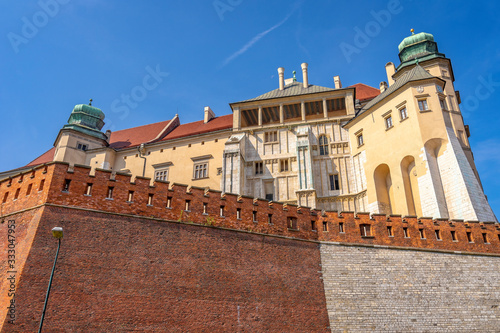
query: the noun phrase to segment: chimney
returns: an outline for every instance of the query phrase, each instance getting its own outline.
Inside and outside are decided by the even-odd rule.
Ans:
[[[342,88],[342,83],[341,85],[340,77],[338,76],[334,76],[333,80],[334,78],[335,89],[338,89]]]
[[[278,69],[279,77],[279,90],[284,90],[284,69],[283,67],[279,67]]]
[[[211,119],[215,118],[215,114],[214,113],[209,106],[206,106],[204,109],[204,123],[208,123]]]
[[[380,93],[382,93],[386,90],[388,86],[386,82],[385,81],[381,81],[379,86],[380,88]]]
[[[393,78],[393,74],[394,76],[396,69],[395,71],[395,66],[392,62],[388,62],[385,66],[387,75],[388,81],[387,80],[389,86],[391,86],[395,82]]]
[[[303,76],[303,86],[304,88],[308,88],[309,84],[308,83],[308,76],[307,69],[308,65],[307,63],[303,63],[301,64]]]

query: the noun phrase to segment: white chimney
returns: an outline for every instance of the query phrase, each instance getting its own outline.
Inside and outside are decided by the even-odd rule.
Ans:
[[[304,88],[308,88],[309,84],[308,83],[308,71],[307,73],[308,64],[306,63],[302,63],[301,65],[303,76],[303,86]]]
[[[388,87],[387,82],[383,81],[381,82],[380,83],[380,93],[383,93],[387,88]]]
[[[341,85],[340,77],[338,76],[334,76],[333,79],[334,79],[335,89],[339,89],[342,88],[342,83]]]
[[[279,77],[279,90],[284,90],[284,69],[283,67],[279,67],[278,69]]]
[[[389,86],[391,86],[395,82],[393,78],[393,74],[394,76],[396,69],[395,71],[395,66],[392,62],[388,62],[385,66],[387,75],[388,81],[387,80]]]
[[[208,123],[211,119],[215,118],[215,114],[208,105],[204,109],[204,123]]]

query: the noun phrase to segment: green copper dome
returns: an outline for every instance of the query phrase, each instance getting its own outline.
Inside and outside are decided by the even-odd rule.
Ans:
[[[401,62],[397,69],[398,70],[409,65],[415,64],[417,62],[421,62],[436,58],[443,58],[446,56],[438,52],[438,48],[437,44],[434,40],[434,36],[432,34],[423,32],[414,34],[412,28],[412,35],[405,38],[398,46],[399,52],[399,58]]]
[[[429,41],[434,42],[434,38],[432,34],[431,34],[423,32],[416,34],[412,33],[412,35],[408,37],[407,37],[400,43],[398,47],[400,53],[405,47],[425,41]]]
[[[90,105],[82,104],[78,104],[80,105],[75,105],[66,125],[62,128],[69,129],[73,129],[90,135],[98,138],[105,139],[105,135],[100,131],[104,125],[104,121],[105,116],[101,109],[94,107]]]

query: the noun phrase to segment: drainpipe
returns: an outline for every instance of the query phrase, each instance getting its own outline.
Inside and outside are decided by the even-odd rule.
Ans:
[[[144,159],[143,168],[142,177],[146,176],[145,175],[146,161],[147,160],[145,156],[144,158],[142,155],[142,151],[144,150],[144,144],[141,144],[138,148],[139,153],[139,157],[143,159]]]

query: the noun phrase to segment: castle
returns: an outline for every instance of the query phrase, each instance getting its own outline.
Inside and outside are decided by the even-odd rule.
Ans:
[[[469,132],[459,111],[460,95],[454,89],[451,62],[439,51],[432,35],[420,32],[404,39],[399,46],[401,65],[386,64],[388,80],[377,89],[361,84],[343,88],[337,76],[332,89],[309,84],[307,64],[302,64],[303,82],[284,78],[284,69],[279,67],[279,88],[255,98],[230,104],[233,114],[219,117],[207,106],[201,121],[181,125],[178,114],[172,120],[103,134],[104,112],[91,105],[76,105],[67,123],[59,132],[53,148],[24,167],[0,174],[0,238],[8,241],[1,255],[0,312],[1,333],[34,331],[38,324],[55,249],[49,230],[56,225],[64,228],[60,257],[49,302],[45,327],[50,332],[155,331],[178,332],[378,332],[497,331],[500,326],[500,227],[484,195],[467,139]]]

